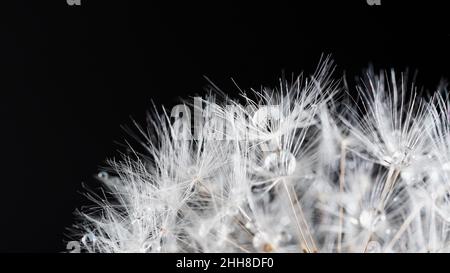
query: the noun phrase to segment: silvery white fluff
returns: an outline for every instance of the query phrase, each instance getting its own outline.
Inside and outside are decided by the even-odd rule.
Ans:
[[[93,197],[99,207],[82,212],[76,233],[85,252],[383,252],[450,252],[450,119],[445,85],[441,85],[433,96],[425,100],[419,96],[413,84],[403,75],[396,75],[393,71],[376,74],[369,69],[356,89],[357,96],[347,95],[347,86],[331,79],[332,63],[327,57],[310,77],[301,76],[291,81],[281,80],[278,88],[242,93],[241,101],[209,95],[202,102],[201,131],[193,138],[192,120],[173,117],[165,111],[160,115],[151,115],[147,128],[138,127],[146,153],[123,157],[120,161],[110,160],[112,171],[100,173],[100,178],[109,192],[109,197]]]

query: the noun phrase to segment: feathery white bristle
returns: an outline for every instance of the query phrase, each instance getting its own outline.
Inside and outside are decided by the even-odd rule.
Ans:
[[[86,252],[448,252],[450,243],[449,233],[450,215],[450,122],[447,98],[438,93],[427,102],[417,94],[414,85],[392,71],[377,75],[369,71],[357,89],[357,97],[352,104],[336,98],[336,93],[345,89],[331,79],[332,63],[327,58],[311,77],[299,77],[291,82],[281,80],[278,89],[242,94],[246,107],[230,99],[218,100],[212,96],[200,101],[195,110],[183,105],[150,118],[148,128],[139,128],[147,154],[125,157],[120,161],[110,161],[113,172],[100,176],[112,198],[93,197],[100,208],[82,212],[82,220],[78,225],[79,239]],[[197,110],[202,113],[192,123],[192,113]],[[194,123],[199,125],[196,135],[190,127]]]

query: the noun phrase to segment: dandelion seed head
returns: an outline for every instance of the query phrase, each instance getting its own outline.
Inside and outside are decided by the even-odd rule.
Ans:
[[[109,160],[109,168],[96,174],[104,188],[100,193],[90,190],[86,195],[95,205],[81,211],[74,233],[85,252],[203,252],[450,252],[450,122],[446,90],[443,86],[428,100],[419,96],[417,89],[404,74],[368,71],[356,90],[356,98],[336,95],[349,93],[348,86],[332,79],[333,65],[329,58],[324,58],[314,73],[280,81],[277,87],[258,90],[242,91],[241,98],[245,106],[233,99],[211,93],[203,99],[194,102],[194,110],[186,103],[151,114],[145,127],[136,124],[137,137],[145,152],[137,152],[130,146],[130,152],[119,159]]]

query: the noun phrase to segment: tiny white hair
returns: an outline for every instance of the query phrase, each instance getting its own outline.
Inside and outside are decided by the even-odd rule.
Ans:
[[[173,122],[167,111],[152,114],[146,127],[137,126],[146,152],[109,161],[112,171],[100,173],[100,178],[108,192],[108,198],[89,194],[97,206],[81,212],[75,235],[86,252],[366,252],[450,252],[450,114],[446,86],[440,86],[429,99],[423,98],[403,74],[396,74],[393,70],[377,74],[369,69],[353,92],[332,77],[334,66],[330,58],[324,58],[311,76],[300,76],[290,81],[282,79],[278,88],[242,93],[241,101],[245,101],[248,107],[244,107],[235,100],[225,97],[220,100],[211,95],[202,100],[201,129],[195,138],[179,138],[191,134],[190,123]]]

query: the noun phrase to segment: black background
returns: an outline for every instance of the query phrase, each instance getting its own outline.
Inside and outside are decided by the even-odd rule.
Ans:
[[[0,8],[6,14],[0,18],[0,95],[1,126],[0,227],[0,252],[52,252],[65,250],[66,229],[73,223],[73,211],[88,203],[81,195],[83,182],[90,187],[99,186],[94,176],[107,158],[115,156],[127,135],[119,126],[131,124],[130,117],[142,121],[153,100],[157,104],[174,105],[179,98],[201,93],[207,82],[202,76],[207,76],[230,95],[237,93],[231,77],[244,89],[258,88],[262,85],[274,86],[283,71],[287,73],[312,72],[322,53],[331,53],[337,65],[337,74],[357,75],[372,62],[376,68],[418,69],[418,84],[433,89],[443,77],[450,79],[450,29],[447,25],[448,9],[428,1],[415,4],[410,1],[382,1],[382,6],[368,6],[365,0],[351,1],[303,1],[298,5],[253,3],[245,5],[232,1],[160,5],[143,1],[81,0],[82,6],[68,6],[65,0],[47,1],[11,1]]]

